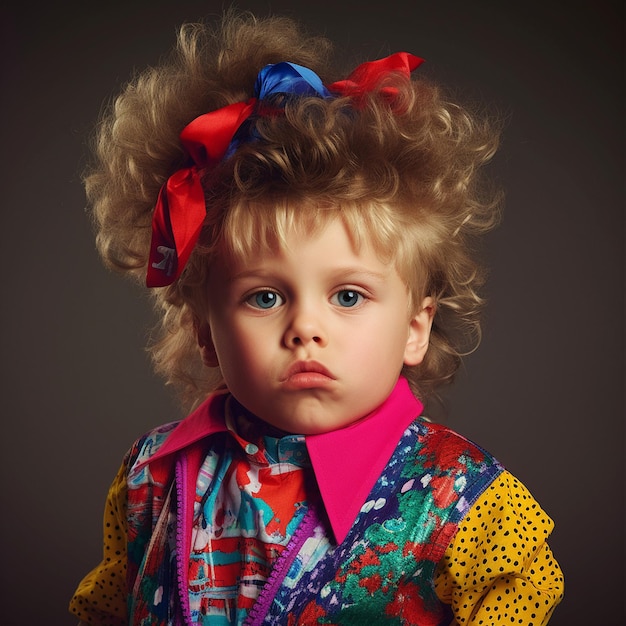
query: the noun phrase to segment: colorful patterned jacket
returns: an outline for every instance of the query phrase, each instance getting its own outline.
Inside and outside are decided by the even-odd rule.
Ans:
[[[246,624],[348,624],[380,623],[434,626],[451,622],[450,608],[438,599],[433,584],[434,571],[467,511],[503,469],[488,453],[447,428],[417,418],[422,408],[402,378],[387,402],[373,415],[343,430],[305,439],[323,501],[311,507],[279,559],[247,619]],[[180,424],[170,424],[150,432],[136,443],[126,460],[128,471],[128,580],[130,623],[134,625],[174,625],[190,623],[188,596],[188,556],[190,552],[193,503],[197,473],[208,447],[219,450],[229,435],[223,422],[224,395],[217,394]],[[359,462],[342,465],[341,480],[337,480],[337,457],[351,456],[347,451],[357,446]]]

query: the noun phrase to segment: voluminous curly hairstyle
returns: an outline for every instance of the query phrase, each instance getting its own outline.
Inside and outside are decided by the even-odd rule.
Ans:
[[[385,85],[398,89],[393,105],[377,91],[357,106],[348,98],[301,97],[289,99],[283,115],[259,116],[255,129],[261,139],[241,144],[234,154],[203,175],[208,212],[200,239],[182,275],[173,285],[152,290],[162,323],[150,347],[157,372],[177,386],[186,405],[195,405],[221,382],[220,372],[208,370],[202,363],[197,346],[196,322],[206,316],[208,301],[207,277],[214,255],[227,254],[245,258],[254,251],[283,245],[289,232],[315,233],[333,219],[343,219],[357,247],[366,238],[383,258],[394,263],[408,287],[415,307],[428,295],[435,299],[436,311],[429,348],[422,364],[404,371],[415,393],[424,398],[455,375],[461,356],[479,341],[482,273],[474,257],[474,238],[496,225],[500,197],[479,175],[479,168],[494,155],[498,134],[495,125],[448,100],[439,88],[424,80],[390,76]],[[313,69],[326,85],[347,75],[330,65],[331,44],[324,38],[309,36],[291,19],[277,17],[258,19],[251,15],[229,13],[215,26],[187,23],[180,28],[176,47],[163,63],[136,76],[102,115],[94,142],[94,160],[85,176],[86,193],[96,223],[98,248],[107,266],[144,280],[150,244],[152,212],[161,187],[170,175],[190,161],[179,140],[179,132],[197,116],[226,105],[250,99],[258,71],[267,64],[290,61]]]

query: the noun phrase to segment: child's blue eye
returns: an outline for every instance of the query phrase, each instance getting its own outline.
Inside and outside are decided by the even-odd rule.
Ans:
[[[333,303],[346,308],[353,307],[361,303],[363,299],[363,295],[358,292],[354,290],[341,290],[334,295],[332,299]]]
[[[283,298],[278,293],[271,291],[259,291],[259,292],[252,294],[247,301],[253,307],[261,309],[271,309],[283,303]]]

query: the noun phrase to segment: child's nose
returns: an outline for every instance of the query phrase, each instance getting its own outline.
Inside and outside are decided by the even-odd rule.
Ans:
[[[293,318],[285,334],[285,343],[289,348],[293,348],[313,343],[323,346],[327,344],[327,337],[318,318],[310,313],[302,312],[298,312]]]

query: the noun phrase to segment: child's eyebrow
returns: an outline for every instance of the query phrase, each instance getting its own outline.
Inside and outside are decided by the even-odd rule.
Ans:
[[[272,277],[275,273],[274,271],[264,268],[253,268],[251,269],[246,269],[231,275],[229,278],[231,282],[232,281],[240,280],[248,278],[255,278]]]
[[[380,272],[356,266],[348,266],[329,268],[325,273],[329,279],[341,282],[350,282],[350,280],[372,280],[382,282],[388,279],[390,270]],[[283,272],[279,269],[259,267],[255,268],[245,269],[231,276],[229,281],[243,280],[249,278],[261,278],[284,277]]]
[[[329,273],[329,275],[338,279],[348,279],[352,278],[361,279],[367,279],[379,281],[384,281],[388,278],[389,272],[379,272],[372,270],[359,267],[345,267],[341,268],[334,268]]]

